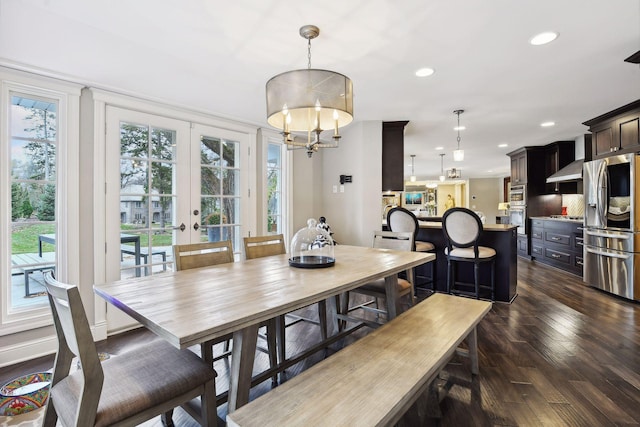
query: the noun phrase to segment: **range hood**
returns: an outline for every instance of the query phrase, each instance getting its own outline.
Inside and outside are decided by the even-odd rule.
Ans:
[[[546,183],[551,183],[573,181],[577,181],[582,179],[583,165],[584,159],[579,159],[572,162],[552,175],[546,179]]]

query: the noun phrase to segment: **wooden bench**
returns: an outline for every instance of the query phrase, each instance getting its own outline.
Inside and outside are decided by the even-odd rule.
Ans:
[[[36,271],[55,270],[55,252],[44,252],[41,257],[35,253],[29,253],[15,254],[11,256],[12,270],[12,276],[22,274],[24,274],[25,292],[25,298],[36,294],[30,292],[30,283],[29,274]]]
[[[227,415],[228,426],[331,426],[340,425],[383,426],[394,425],[421,396],[429,394],[430,385],[453,356],[463,340],[467,341],[472,373],[478,374],[477,337],[476,326],[491,309],[492,303],[442,294],[435,294],[369,334],[264,395]]]
[[[149,255],[161,255],[163,260],[163,270],[166,271],[166,261],[167,257],[166,254],[166,250],[154,248],[150,254],[148,247],[142,247],[141,245],[139,254],[142,259],[143,257],[143,264],[148,264]],[[136,255],[135,246],[133,245],[121,244],[121,253],[125,254]],[[148,267],[145,267],[145,275],[148,275]]]

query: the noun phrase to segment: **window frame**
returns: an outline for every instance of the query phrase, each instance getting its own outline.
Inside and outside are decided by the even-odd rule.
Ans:
[[[56,158],[56,240],[56,275],[61,281],[72,284],[78,284],[80,274],[79,247],[79,115],[81,86],[6,68],[0,66],[0,142],[2,163],[10,160],[10,109],[12,93],[57,101],[58,139]],[[7,335],[38,328],[52,324],[49,305],[45,304],[30,309],[12,310],[10,305],[11,267],[10,257],[1,257],[0,262],[0,336]],[[0,253],[11,254],[9,223],[11,219],[10,191],[3,191],[0,212]],[[8,163],[1,168],[0,187],[9,189],[11,184],[11,169]]]

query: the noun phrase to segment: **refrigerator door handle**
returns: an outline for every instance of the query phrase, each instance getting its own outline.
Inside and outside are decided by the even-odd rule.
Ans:
[[[608,252],[602,251],[588,247],[585,247],[585,250],[590,253],[592,253],[598,255],[609,257],[611,258],[628,259],[632,256],[619,253]]]
[[[585,232],[587,235],[596,237],[611,238],[624,240],[628,240],[632,237],[628,234],[620,234],[608,233],[593,231],[587,229]]]

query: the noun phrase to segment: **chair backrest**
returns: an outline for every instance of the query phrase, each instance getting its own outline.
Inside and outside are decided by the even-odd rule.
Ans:
[[[286,252],[283,234],[279,234],[277,235],[273,235],[250,237],[244,237],[244,247],[246,259],[251,259],[274,255],[285,254]]]
[[[173,245],[173,249],[175,266],[176,271],[184,270],[226,263],[230,262],[234,262],[234,257],[231,240],[224,240],[224,241],[177,245]]]
[[[373,248],[379,248],[397,250],[412,251],[414,241],[412,232],[401,232],[379,231],[374,232]]]
[[[415,242],[419,229],[418,221],[415,215],[410,211],[401,207],[394,207],[387,214],[387,225],[390,231],[395,232],[409,232],[413,233],[413,237],[414,245],[413,250],[415,250]]]
[[[82,391],[77,405],[75,425],[94,425],[104,378],[104,374],[93,339],[80,295],[77,287],[58,282],[51,271],[46,271],[44,275],[45,286],[47,291],[58,339],[59,345],[54,367],[52,387],[69,375],[72,359],[76,355],[79,359],[83,378]]]
[[[479,237],[483,227],[480,218],[472,211],[466,208],[458,207],[449,209],[443,214],[442,227],[448,247],[452,246],[459,247],[466,247],[477,246]]]

